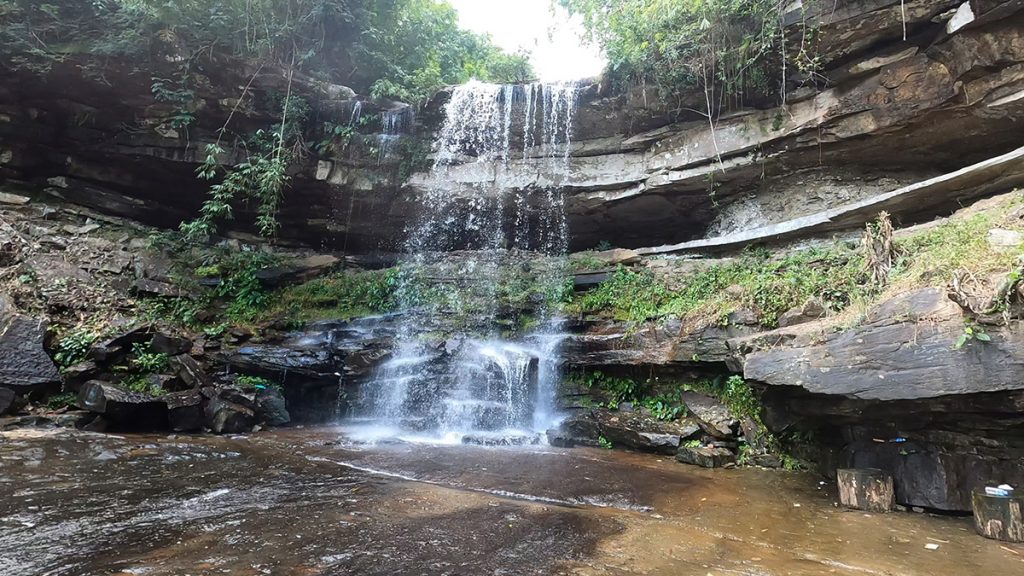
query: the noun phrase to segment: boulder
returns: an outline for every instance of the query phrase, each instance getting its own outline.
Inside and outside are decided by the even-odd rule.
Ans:
[[[674,454],[679,447],[682,439],[689,438],[700,432],[699,424],[689,420],[670,422],[659,421],[651,417],[646,410],[614,411],[596,409],[589,412],[569,417],[557,428],[547,432],[549,443],[561,447],[584,446],[599,446],[601,437],[614,447],[661,454]]]
[[[163,401],[148,394],[130,392],[106,382],[94,380],[84,384],[79,391],[77,402],[79,407],[104,416],[104,418],[122,427],[143,430],[166,430],[168,405]]]
[[[46,324],[43,320],[34,319],[16,312],[11,301],[0,294],[0,386],[8,388],[20,394],[26,394],[37,390],[54,389],[60,385],[60,375],[57,368],[45,350],[43,345],[46,333]]]
[[[202,430],[204,423],[203,395],[197,390],[189,390],[167,394],[162,397],[167,406],[168,412],[168,419],[171,430],[178,432],[192,432]]]
[[[239,391],[225,388],[217,389],[208,387],[201,390],[202,394],[206,399],[204,410],[204,425],[216,434],[225,434],[250,432],[258,422],[255,403]]]
[[[187,353],[191,351],[193,343],[190,339],[171,335],[161,332],[156,332],[153,336],[150,345],[151,352],[166,354],[170,356],[174,356]]]
[[[676,460],[682,463],[700,466],[707,468],[720,468],[735,465],[736,461],[736,455],[728,449],[715,447],[693,447],[681,446],[676,454]]]
[[[137,344],[145,344],[151,341],[155,333],[153,326],[148,324],[143,324],[104,341],[93,345],[88,352],[88,359],[98,363],[111,364],[119,362],[132,352],[132,348]]]
[[[175,392],[187,390],[193,387],[186,384],[183,379],[176,375],[160,374],[149,374],[147,380],[151,389],[167,392]]]
[[[63,386],[65,390],[77,393],[85,382],[99,378],[101,371],[95,362],[90,360],[86,360],[78,363],[66,368],[62,371]]]
[[[256,404],[256,412],[261,422],[269,426],[282,426],[289,423],[291,419],[285,399],[279,390],[272,388],[265,388],[257,391],[255,400]]]
[[[682,400],[691,415],[698,419],[701,426],[707,433],[717,438],[732,438],[736,436],[740,425],[739,421],[721,401],[711,396],[691,391],[682,393]]]
[[[579,446],[599,447],[598,439],[602,435],[601,430],[596,421],[588,415],[577,415],[568,417],[556,428],[548,430],[546,434],[549,443],[553,446],[569,448]]]
[[[207,387],[212,385],[212,379],[192,357],[187,354],[180,354],[170,358],[169,364],[170,368],[188,387],[195,388]]]
[[[863,324],[844,331],[825,330],[809,325],[784,328],[749,338],[733,340],[729,343],[744,355],[743,368],[744,378],[774,386],[800,387],[811,393],[841,395],[868,400],[896,400],[929,398],[947,395],[1015,390],[1024,388],[1018,368],[1024,361],[1024,323],[1011,320],[1009,327],[990,329],[991,342],[970,342],[958,350],[953,344],[964,331],[965,318],[961,309],[948,298],[945,289],[935,287],[906,293],[880,304],[869,311]]]
[[[11,413],[17,408],[17,396],[14,391],[8,388],[0,387],[0,415]]]

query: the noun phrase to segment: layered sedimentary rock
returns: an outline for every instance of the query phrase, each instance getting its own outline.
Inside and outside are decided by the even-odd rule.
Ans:
[[[562,183],[539,158],[514,159],[509,168],[468,164],[446,182],[432,182],[427,175],[412,179],[412,188],[447,186],[456,194],[463,187],[501,186],[526,189],[559,184],[570,192],[569,208],[575,246],[586,247],[603,240],[622,246],[638,247],[685,241],[713,233],[729,233],[789,220],[884,193],[1024,146],[1020,120],[1024,107],[1024,20],[1016,1],[977,7],[974,21],[949,33],[946,12],[957,8],[957,3],[931,0],[906,4],[907,39],[903,40],[900,2],[843,2],[825,7],[794,6],[787,17],[789,35],[813,28],[822,40],[819,49],[821,68],[814,74],[824,85],[818,90],[787,87],[786,104],[777,108],[740,110],[720,117],[713,125],[693,112],[671,111],[654,96],[637,92],[625,96],[602,98],[598,85],[582,93],[568,178]],[[931,196],[902,206],[893,213],[907,221],[930,216],[982,192],[972,189]],[[683,106],[701,109],[703,94]]]
[[[583,87],[579,94],[567,180],[554,174],[541,149],[511,160],[507,168],[469,163],[440,183],[418,173],[403,185],[397,157],[356,150],[315,158],[312,154],[293,166],[293,180],[280,213],[283,239],[358,252],[394,249],[413,206],[409,197],[428,187],[504,187],[532,189],[558,185],[568,192],[573,247],[585,248],[604,240],[620,246],[653,247],[780,222],[887,192],[1024,146],[1020,120],[1024,112],[1024,20],[1018,1],[960,3],[944,0],[812,3],[787,6],[785,22],[790,45],[809,30],[818,38],[816,71],[787,70],[784,106],[727,111],[711,125],[699,112],[705,99],[697,92],[676,109],[642,88],[617,96],[598,83]],[[171,228],[195,212],[207,188],[193,173],[230,114],[225,164],[242,158],[233,138],[273,124],[278,114],[264,103],[287,88],[287,73],[215,55],[196,61],[194,121],[187,129],[170,128],[173,106],[156,100],[151,90],[153,76],[170,76],[174,62],[153,62],[147,71],[117,60],[105,63],[105,82],[84,75],[73,61],[57,66],[45,77],[5,69],[0,98],[0,179],[105,211]],[[356,96],[349,89],[295,77],[293,91],[310,102],[318,121],[349,125],[358,101],[363,114],[396,108],[396,104]],[[895,215],[907,221],[930,216],[979,192],[972,189],[936,195],[903,207]],[[430,134],[446,99],[442,93],[420,111],[418,132]],[[251,219],[241,206],[235,232],[251,234]]]

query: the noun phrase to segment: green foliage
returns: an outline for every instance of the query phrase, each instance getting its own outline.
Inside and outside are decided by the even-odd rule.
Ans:
[[[312,76],[348,85],[363,93],[414,101],[447,84],[461,83],[474,76],[483,80],[515,82],[533,77],[526,53],[505,54],[486,37],[459,29],[456,11],[446,2],[435,0],[186,0],[171,2],[164,0],[52,0],[42,3],[25,0],[0,0],[0,57],[14,66],[43,72],[69,58],[86,55],[95,58],[87,64],[102,74],[103,59],[113,56],[141,59],[171,49],[192,57],[213,47],[246,58],[295,68]],[[179,92],[172,82],[154,79],[154,92]]]
[[[175,129],[185,129],[195,121],[195,117],[191,111],[195,101],[195,93],[188,87],[189,79],[188,67],[185,67],[177,80],[173,80],[154,77],[151,90],[155,99],[160,102],[168,103],[174,106],[174,111],[168,119],[168,125]]]
[[[612,442],[602,435],[598,439],[598,443],[600,447],[609,450],[613,448]]]
[[[146,374],[157,373],[167,368],[170,358],[168,354],[164,353],[156,353],[151,350],[151,344],[135,343],[132,348],[132,364],[134,368],[141,372]]]
[[[971,342],[991,342],[991,336],[986,333],[980,326],[968,323],[964,328],[963,332],[959,335],[954,344],[953,348],[958,350],[962,348],[967,344]]]
[[[649,410],[656,419],[664,421],[673,421],[688,415],[688,410],[681,397],[682,390],[677,390],[673,393],[667,394],[661,394],[643,399],[642,404]]]
[[[227,314],[229,318],[238,321],[251,320],[266,308],[271,301],[269,295],[258,278],[257,273],[274,262],[274,258],[266,253],[253,250],[244,250],[232,254],[225,258],[220,265],[226,272],[220,283],[214,290],[215,296],[228,301]]]
[[[287,171],[290,158],[278,133],[268,133],[261,130],[256,133],[257,138],[269,138],[274,144],[272,148],[263,146],[261,151],[252,153],[249,159],[223,171],[221,181],[211,186],[208,198],[204,201],[198,218],[181,223],[180,230],[186,239],[195,243],[206,242],[216,231],[218,221],[233,219],[232,202],[238,199],[253,200],[258,206],[256,225],[260,234],[266,237],[274,237],[279,227],[276,215],[286,187],[290,180]],[[225,152],[215,143],[206,146],[206,158],[197,170],[197,176],[204,180],[214,180],[222,170],[217,158]]]
[[[687,415],[687,410],[681,399],[682,388],[669,393],[651,394],[652,381],[640,382],[632,378],[611,376],[597,370],[569,376],[585,386],[599,393],[605,400],[605,408],[615,411],[621,403],[630,403],[635,406],[647,408],[655,419],[666,421],[672,421]]]
[[[600,390],[607,399],[607,408],[615,410],[620,403],[636,401],[642,394],[642,388],[631,378],[609,376],[598,370],[582,375],[582,383],[588,388]]]
[[[159,320],[165,320],[177,325],[193,328],[200,326],[212,303],[210,297],[174,297],[160,296],[143,300],[141,306],[143,318],[150,321]]]
[[[564,308],[571,314],[601,314],[636,323],[668,316],[684,317],[695,313],[714,323],[721,323],[729,313],[741,307],[748,307],[757,312],[762,323],[772,327],[782,313],[815,297],[833,311],[842,310],[853,300],[867,292],[863,269],[863,256],[839,245],[833,247],[809,249],[774,258],[767,251],[749,251],[732,263],[711,266],[688,277],[678,290],[671,290],[665,280],[648,271],[619,267],[610,279],[591,291],[576,296]]]
[[[992,214],[983,212],[963,218],[951,219],[935,227],[896,241],[898,257],[894,265],[891,277],[902,277],[908,282],[916,285],[933,280],[947,282],[955,271],[965,267],[974,270],[993,270],[1015,266],[1019,252],[992,250],[987,240],[988,231],[997,226],[1015,228]],[[1016,226],[1019,230],[1019,220]]]
[[[684,389],[692,390],[713,396],[722,401],[737,418],[750,418],[759,423],[761,422],[761,404],[753,389],[745,381],[741,376],[733,375],[725,379],[707,380],[684,385]]]
[[[142,301],[143,317],[152,320],[162,320],[194,329],[204,329],[212,337],[219,336],[227,327],[227,320],[244,323],[259,318],[273,301],[257,275],[260,271],[277,263],[277,258],[268,253],[250,248],[206,247],[188,244],[179,239],[169,239],[165,249],[176,255],[175,281],[180,286],[187,289],[188,295],[179,297],[161,296]],[[204,279],[204,285],[197,284],[191,275]]]
[[[781,90],[781,57],[780,3],[774,0],[728,0],[711,2],[703,0],[558,0],[561,5],[582,16],[589,38],[602,46],[609,60],[609,72],[621,82],[656,86],[665,96],[679,95],[694,88],[706,91],[707,114],[715,116],[732,101],[740,105],[745,98],[762,97]]]
[[[269,297],[275,304],[266,314],[271,317],[288,317],[298,322],[324,318],[343,318],[347,319],[392,311],[397,306],[396,295],[399,272],[397,268],[380,271],[344,271],[321,277],[302,284],[285,288]]]
[[[236,379],[236,383],[240,388],[247,389],[261,390],[262,389],[270,389],[281,390],[281,385],[278,383],[262,377],[247,375],[239,375]]]
[[[515,82],[531,79],[533,75],[526,54],[505,54],[495,47],[488,38],[458,29],[458,14],[448,3],[434,0],[394,0],[367,12],[364,34],[353,47],[353,59],[359,76],[371,70],[381,76],[371,83],[370,94],[376,98],[392,98],[412,102],[425,98],[441,85],[462,83],[474,77],[484,81]]]
[[[47,409],[51,411],[59,410],[64,408],[75,407],[77,400],[77,396],[73,393],[61,393],[47,398],[46,405]]]
[[[313,145],[313,149],[320,157],[334,157],[339,155],[345,151],[352,140],[358,133],[355,127],[347,124],[339,124],[332,122],[324,122],[321,126],[319,138]]]
[[[60,336],[57,342],[53,358],[56,364],[62,369],[69,367],[85,360],[88,352],[91,347],[102,335],[100,331],[90,326],[83,325],[71,329]]]

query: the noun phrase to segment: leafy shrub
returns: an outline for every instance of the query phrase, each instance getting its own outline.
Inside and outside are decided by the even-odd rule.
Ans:
[[[157,373],[167,368],[170,358],[168,354],[152,352],[150,344],[135,343],[132,348],[132,363],[135,369],[143,373],[148,374]]]
[[[57,342],[54,357],[55,362],[61,369],[66,368],[85,360],[88,352],[92,345],[101,337],[101,333],[94,328],[87,326],[78,326],[61,335]]]
[[[257,390],[264,389],[271,389],[280,390],[282,386],[278,383],[262,377],[247,375],[239,375],[236,379],[236,384],[243,389],[253,389]]]
[[[558,0],[561,5],[582,16],[589,38],[602,46],[609,60],[609,73],[621,83],[654,85],[666,96],[675,96],[695,88],[707,91],[707,113],[713,117],[730,104],[741,105],[743,101],[781,92],[782,65],[780,59],[782,39],[779,23],[781,3],[771,0],[730,0],[710,2],[699,0]],[[805,51],[801,49],[797,56],[803,56]]]

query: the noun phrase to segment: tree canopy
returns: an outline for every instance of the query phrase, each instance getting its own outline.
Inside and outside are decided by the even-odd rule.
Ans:
[[[423,97],[442,85],[460,83],[474,77],[485,81],[508,82],[528,80],[533,76],[527,53],[505,54],[487,38],[459,28],[456,11],[444,0],[48,0],[0,0],[0,55],[13,66],[42,68],[70,56],[109,57],[150,55],[153,40],[176,43],[194,52],[211,49],[229,50],[235,54],[295,65],[305,72],[376,96],[412,100]]]
[[[581,16],[590,39],[600,45],[607,54],[611,77],[621,82],[654,85],[666,96],[677,96],[689,89],[698,88],[709,93],[709,111],[713,113],[745,98],[755,98],[779,92],[781,88],[781,55],[782,37],[779,18],[780,4],[777,0],[557,0],[571,12]]]

